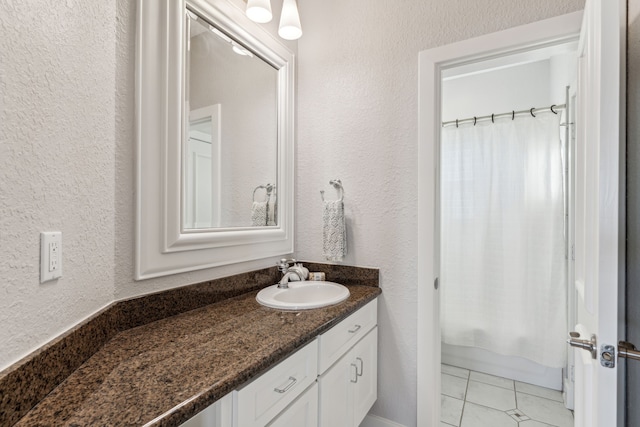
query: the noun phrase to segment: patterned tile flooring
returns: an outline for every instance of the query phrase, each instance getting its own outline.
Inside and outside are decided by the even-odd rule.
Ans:
[[[442,364],[441,427],[574,427],[573,415],[571,411],[565,408],[561,392],[499,377]]]

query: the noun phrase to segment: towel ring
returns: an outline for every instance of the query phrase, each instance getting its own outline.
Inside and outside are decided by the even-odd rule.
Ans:
[[[339,201],[343,201],[344,197],[344,189],[343,187],[340,179],[337,179],[329,181],[330,185],[334,186],[336,190],[340,191],[340,196]],[[323,202],[325,201],[324,196],[324,190],[320,190],[321,198]]]
[[[253,192],[253,197],[252,197],[254,202],[256,201],[256,197],[255,195],[257,190],[261,189],[265,189],[266,192],[265,201],[268,201],[273,191],[274,194],[275,192],[275,185],[269,184],[269,182],[266,186],[264,185],[260,185],[255,188]]]
[[[267,193],[267,197],[270,197],[272,193],[276,194],[275,193],[276,186],[268,183],[265,187]]]
[[[262,189],[267,189],[267,187],[262,185],[260,185],[255,188],[253,192],[253,196],[252,198],[255,203],[256,201],[256,197],[255,195],[257,190]]]

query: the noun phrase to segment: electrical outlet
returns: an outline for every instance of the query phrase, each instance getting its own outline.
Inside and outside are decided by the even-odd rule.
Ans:
[[[62,249],[61,232],[41,232],[41,245],[40,282],[42,283],[56,279],[62,276]]]

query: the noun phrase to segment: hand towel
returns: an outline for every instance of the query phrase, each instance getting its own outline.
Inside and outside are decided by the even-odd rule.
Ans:
[[[271,194],[268,199],[267,212],[267,225],[269,226],[273,226],[277,225],[276,221],[277,215],[277,200],[275,194]]]
[[[252,205],[251,212],[251,220],[252,226],[267,226],[267,210],[268,206],[266,201],[260,202],[254,201]]]
[[[323,203],[323,254],[326,260],[333,261],[340,261],[346,256],[347,250],[346,228],[344,210],[344,205],[342,200],[333,200],[329,201],[325,200]]]

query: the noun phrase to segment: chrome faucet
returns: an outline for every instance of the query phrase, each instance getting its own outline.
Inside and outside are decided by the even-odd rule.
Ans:
[[[303,267],[301,263],[297,263],[295,259],[286,259],[282,258],[278,264],[279,271],[283,273],[283,277],[278,284],[278,288],[287,289],[289,281],[304,281],[308,276],[308,270]],[[294,265],[289,266],[290,262]]]

